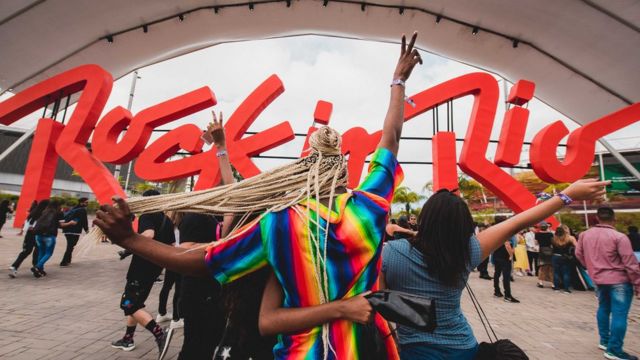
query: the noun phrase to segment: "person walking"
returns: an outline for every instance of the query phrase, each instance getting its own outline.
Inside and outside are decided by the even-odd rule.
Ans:
[[[627,327],[628,316],[634,293],[640,300],[640,268],[638,262],[633,253],[631,245],[626,235],[617,231],[614,227],[615,221],[615,214],[613,209],[609,207],[599,207],[597,211],[598,224],[580,234],[575,254],[578,260],[586,267],[589,274],[597,287],[596,291],[599,304],[597,312],[597,320],[600,342],[598,347],[604,351],[605,358],[615,360],[638,360],[636,356],[626,353],[623,349],[625,335]]]
[[[9,200],[5,199],[0,202],[0,233],[2,229],[7,220],[8,214],[13,213],[13,209]],[[0,235],[0,239],[4,236]]]
[[[638,227],[636,226],[629,226],[627,230],[628,230],[628,237],[631,243],[632,249],[633,250],[638,261],[640,261],[640,235],[638,231]]]
[[[520,301],[513,297],[511,293],[511,280],[512,262],[514,251],[512,246],[513,240],[511,239],[513,235],[504,241],[503,245],[497,248],[492,255],[494,263],[495,269],[493,280],[494,286],[494,296],[502,298],[503,296],[505,302],[515,303],[519,303]],[[500,216],[496,216],[494,226],[506,220],[505,218]],[[502,292],[499,284],[501,275],[504,289],[504,295]]]
[[[50,201],[37,221],[33,229],[35,236],[36,244],[38,248],[38,259],[36,265],[30,269],[35,277],[39,278],[47,275],[44,269],[44,265],[52,256],[55,248],[58,229],[70,225],[64,221],[64,216],[60,208],[60,203],[56,201]]]
[[[36,267],[38,259],[38,252],[35,237],[34,227],[38,219],[42,214],[44,210],[49,204],[49,200],[42,200],[33,208],[31,210],[28,215],[23,228],[24,236],[22,250],[18,255],[16,259],[9,268],[9,277],[14,278],[17,276],[19,268],[24,260],[31,254],[32,256],[32,267]]]
[[[535,234],[535,239],[539,246],[538,263],[538,281],[537,285],[540,289],[544,287],[544,282],[552,282],[553,278],[552,257],[553,253],[552,244],[554,234],[549,229],[549,224],[545,222],[540,225],[540,231]]]
[[[527,272],[527,276],[538,276],[538,265],[539,245],[535,238],[535,227],[529,227],[527,233],[526,231],[524,235],[526,244],[528,263],[529,261],[529,268]]]
[[[88,222],[86,208],[88,205],[88,198],[83,197],[78,200],[78,204],[64,214],[64,220],[70,224],[62,229],[65,236],[67,243],[66,249],[60,264],[61,267],[66,267],[71,264],[73,251],[79,239],[82,229],[88,234]]]
[[[489,257],[486,257],[477,267],[478,272],[479,270],[479,278],[487,280],[491,280],[494,278],[489,275],[488,269]],[[487,225],[483,223],[481,223],[477,225],[477,231],[476,235],[481,232],[487,229]]]
[[[554,284],[553,289],[559,291],[561,282],[566,295],[570,293],[571,277],[572,270],[574,266],[573,262],[576,243],[576,239],[572,236],[570,234],[569,228],[565,225],[561,225],[556,230],[552,242],[553,253],[552,257],[553,273],[553,282]]]
[[[112,347],[128,351],[135,350],[134,335],[138,323],[154,335],[161,358],[166,353],[168,340],[165,332],[145,309],[145,302],[156,279],[162,271],[161,267],[134,253],[126,277],[126,285],[120,301],[120,307],[124,312],[126,319],[126,330],[123,337],[111,343]],[[166,244],[173,244],[175,240],[173,225],[170,219],[162,211],[141,215],[138,224],[138,232],[141,236],[156,242]],[[144,197],[161,195],[157,190],[148,190],[143,193]]]

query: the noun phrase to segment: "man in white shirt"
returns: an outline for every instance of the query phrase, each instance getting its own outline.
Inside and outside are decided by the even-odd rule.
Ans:
[[[538,271],[538,259],[539,245],[535,238],[534,228],[530,227],[524,235],[526,243],[527,252],[529,265],[529,269],[527,273],[528,276],[532,276],[537,275]]]

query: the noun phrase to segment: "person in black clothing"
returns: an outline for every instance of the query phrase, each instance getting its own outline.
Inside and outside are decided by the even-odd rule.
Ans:
[[[79,198],[78,205],[65,213],[65,221],[69,222],[70,225],[64,228],[63,230],[67,243],[67,247],[61,262],[60,266],[65,267],[70,265],[73,251],[79,239],[82,229],[88,234],[88,224],[86,208],[88,205],[88,198]]]
[[[553,253],[552,244],[554,233],[549,230],[549,224],[543,222],[540,226],[540,231],[535,234],[535,239],[539,244],[538,267],[538,281],[537,285],[540,289],[544,287],[543,281],[553,282],[553,276],[552,259]]]
[[[9,277],[14,278],[17,276],[17,271],[20,266],[26,257],[32,254],[32,266],[35,267],[38,259],[38,250],[36,244],[34,227],[38,219],[42,214],[44,210],[49,204],[49,200],[42,200],[31,209],[27,217],[23,230],[26,231],[23,242],[22,250],[18,255],[16,259],[12,264],[9,269],[10,270]]]
[[[144,309],[146,300],[156,279],[161,272],[162,268],[137,255],[133,255],[126,277],[127,281],[120,302],[120,306],[126,317],[126,331],[124,337],[111,343],[112,347],[131,352],[135,347],[133,337],[138,323],[143,326],[154,335],[161,357],[166,353],[168,343],[166,333],[156,322],[148,312]],[[139,219],[138,226],[138,233],[145,236],[166,244],[173,244],[175,240],[172,221],[162,212],[141,215]],[[146,190],[142,196],[154,196],[160,193],[155,190]]]
[[[511,244],[511,239],[506,239],[504,245],[500,247],[493,252],[493,258],[495,269],[493,281],[494,281],[494,296],[499,297],[504,297],[505,302],[518,303],[521,302],[511,295],[511,289],[510,285],[511,279],[512,262],[514,250]],[[495,225],[507,219],[497,215],[495,219]],[[504,296],[501,292],[499,282],[501,276],[502,276],[504,291]]]
[[[1,231],[7,219],[7,214],[12,213],[13,213],[13,210],[10,204],[10,200],[3,200],[0,204],[0,231]],[[0,235],[0,238],[2,238],[2,235]]]
[[[492,280],[493,278],[489,275],[488,268],[489,257],[487,257],[477,266],[477,270],[480,272],[479,277],[482,279],[488,280]],[[483,231],[487,228],[487,224],[479,224],[477,225],[478,229],[478,233]]]
[[[629,226],[628,229],[628,236],[630,240],[632,246],[632,250],[635,252],[640,252],[640,235],[638,231],[638,227],[636,226]]]
[[[225,326],[225,318],[220,303],[220,295],[221,287],[219,283],[210,279],[194,277],[184,275],[182,281],[180,311],[184,321],[184,341],[178,359],[183,360],[211,360],[217,344],[221,341]],[[209,215],[190,213],[186,213],[180,222],[179,229],[181,247],[192,248],[217,240],[216,231],[218,223],[214,217]]]

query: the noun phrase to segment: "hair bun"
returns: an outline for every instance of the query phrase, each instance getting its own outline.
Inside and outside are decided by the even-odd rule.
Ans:
[[[328,126],[322,126],[312,134],[309,138],[309,144],[312,150],[313,151],[318,152],[324,155],[341,155],[341,135],[337,131],[332,128]]]

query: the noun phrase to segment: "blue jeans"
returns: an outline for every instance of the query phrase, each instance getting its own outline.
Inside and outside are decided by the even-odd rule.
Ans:
[[[565,290],[569,290],[571,282],[571,271],[573,264],[562,256],[560,255],[552,255],[553,277],[553,281],[555,289],[560,289],[561,280]]]
[[[627,327],[627,319],[633,296],[633,286],[629,283],[621,283],[623,284],[605,285],[598,285],[596,290],[599,303],[599,307],[597,311],[597,319],[600,338],[600,343],[607,346],[607,351],[617,354],[621,353],[623,349],[623,342]]]
[[[37,243],[39,257],[36,266],[38,269],[43,270],[44,264],[49,260],[53,253],[55,247],[56,241],[56,236],[50,236],[36,235],[36,245]]]
[[[475,347],[468,349],[457,349],[449,348],[443,345],[436,345],[424,343],[412,343],[408,344],[400,344],[400,356],[401,360],[419,360],[423,359],[434,360],[473,360],[475,357],[478,349],[477,344]]]

